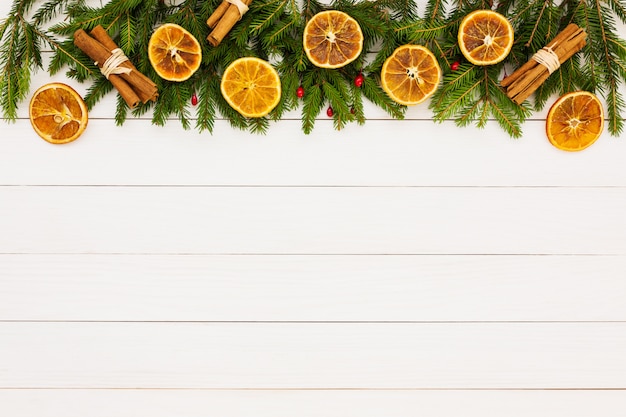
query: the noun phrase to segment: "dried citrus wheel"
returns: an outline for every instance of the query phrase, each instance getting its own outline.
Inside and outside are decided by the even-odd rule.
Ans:
[[[37,134],[45,140],[54,144],[62,144],[74,141],[84,132],[88,122],[88,110],[81,96],[71,87],[62,83],[49,83],[36,90],[29,104],[29,117],[32,125]]]
[[[150,38],[148,46],[148,53],[150,62],[157,73],[161,78],[171,81],[184,81],[188,79],[197,71],[200,66],[202,58],[201,46],[195,37],[185,29],[176,24],[166,23],[157,28]]]
[[[420,45],[404,45],[397,48],[384,62],[381,72],[381,83],[383,88],[392,99],[401,105],[415,105],[427,99],[437,90],[441,77],[441,69],[433,53],[425,47]]]
[[[561,96],[551,107],[548,113],[546,123],[546,130],[548,138],[555,147],[567,151],[580,151],[592,145],[602,133],[604,124],[604,114],[602,104],[594,94],[584,91],[576,91]]]
[[[353,61],[360,55],[363,45],[363,34],[357,21],[346,13],[335,10],[329,10],[315,14],[308,22],[305,28],[303,38],[303,47],[310,61],[316,66],[324,68],[337,68],[342,67]]]
[[[512,47],[514,39],[514,33],[512,25],[503,15],[491,10],[477,10],[466,15],[460,25],[458,33],[458,42],[462,53],[467,60],[476,65],[488,65],[495,64],[505,59]]]
[[[269,62],[255,57],[244,57],[234,61],[225,69],[220,86],[223,97],[234,109],[244,116],[252,118],[265,116],[279,103],[281,96],[281,83],[278,73]]]

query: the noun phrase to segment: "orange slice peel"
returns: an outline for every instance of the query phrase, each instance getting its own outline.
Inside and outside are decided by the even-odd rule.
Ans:
[[[559,149],[572,152],[580,151],[589,147],[600,137],[604,127],[604,110],[601,102],[595,94],[585,91],[576,91],[564,95],[557,99],[550,109],[546,119],[546,132],[550,142]]]
[[[459,27],[458,36],[458,43],[463,56],[470,62],[475,65],[492,65],[500,62],[506,58],[511,50],[514,40],[514,31],[512,26],[508,19],[499,13],[491,10],[477,10],[470,13],[464,17]]]
[[[323,68],[340,68],[357,59],[363,49],[363,33],[357,21],[346,13],[336,10],[327,10],[316,14],[306,24],[303,36],[303,46],[306,54],[313,65]]]
[[[244,116],[251,118],[263,117],[272,111],[280,103],[281,93],[281,83],[278,73],[269,62],[255,57],[244,57],[233,61],[225,70],[220,85],[221,93],[230,106]]]
[[[34,93],[29,104],[29,117],[32,126],[37,134],[46,141],[55,144],[63,144],[71,142],[81,136],[88,124],[88,112],[87,107],[81,96],[71,87],[65,84],[56,82],[46,84],[37,89]]]
[[[157,74],[162,78],[166,80],[179,82],[187,80],[199,69],[202,59],[202,52],[200,44],[192,34],[182,27],[178,25],[170,23],[166,23],[158,27],[151,36],[148,46],[148,54],[150,62]]]
[[[381,70],[381,84],[384,91],[396,102],[403,105],[415,105],[424,101],[434,94],[440,84],[441,76],[441,69],[433,53],[427,48],[421,45],[409,45],[399,46],[385,61]]]

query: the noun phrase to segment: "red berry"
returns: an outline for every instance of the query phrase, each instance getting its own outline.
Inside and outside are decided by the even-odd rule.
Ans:
[[[198,98],[196,94],[194,92],[191,98],[191,103],[194,107],[195,106],[198,104]]]
[[[334,114],[334,112],[331,106],[330,105],[327,109],[326,113],[328,117],[332,117]]]
[[[363,84],[364,80],[364,77],[362,73],[360,73],[355,77],[354,82],[354,84],[355,86],[360,88]]]
[[[303,87],[301,86],[299,86],[296,91],[296,96],[299,98],[303,98],[305,92]]]
[[[452,63],[450,67],[452,71],[456,71],[459,68],[460,64],[458,61],[456,61]]]

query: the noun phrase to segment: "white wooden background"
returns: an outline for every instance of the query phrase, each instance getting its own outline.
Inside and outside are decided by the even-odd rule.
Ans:
[[[393,121],[372,107],[365,127],[351,126],[337,133],[323,116],[310,136],[302,135],[298,116],[273,124],[266,137],[239,132],[218,120],[213,135],[182,130],[176,120],[164,128],[152,126],[149,119],[135,119],[118,128],[113,122],[113,95],[92,110],[87,132],[75,143],[55,147],[38,138],[30,127],[25,102],[16,124],[0,123],[0,415],[9,417],[212,416],[228,417],[563,416],[626,416],[626,140],[604,134],[595,145],[581,153],[563,153],[550,146],[544,134],[545,113],[524,124],[524,138],[511,140],[492,122],[483,130],[433,123],[426,105],[411,108],[405,121]],[[33,80],[33,88],[53,80],[67,81],[82,93],[86,87],[41,71]],[[10,2],[2,1],[0,15],[6,15]]]

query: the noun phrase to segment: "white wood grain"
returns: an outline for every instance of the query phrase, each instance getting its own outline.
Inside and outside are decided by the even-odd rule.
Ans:
[[[85,133],[78,141],[62,146],[51,145],[37,137],[26,119],[13,124],[0,123],[0,185],[249,185],[308,186],[312,185],[401,186],[626,186],[626,176],[622,160],[626,150],[626,141],[607,136],[582,153],[566,153],[553,148],[545,137],[543,121],[527,122],[526,135],[518,140],[507,138],[493,122],[484,129],[458,128],[451,122],[436,124],[430,120],[393,122],[370,119],[364,127],[352,126],[336,132],[328,120],[320,120],[314,133],[308,136],[300,132],[300,121],[282,121],[273,125],[266,137],[233,130],[226,122],[217,122],[214,134],[183,131],[176,120],[166,127],[151,126],[149,120],[130,120],[122,127],[116,127],[112,120],[91,120]]]
[[[626,323],[424,323],[344,324],[314,323],[273,324],[227,323],[9,323],[0,323],[0,340],[4,341],[0,360],[0,388],[267,388],[330,388],[335,389],[442,388],[561,388],[626,389]]]
[[[626,257],[622,256],[275,256],[38,255],[0,255],[0,320],[113,321],[471,321],[626,321]]]
[[[139,416],[162,417],[180,416],[191,417],[254,417],[343,417],[347,416],[374,417],[386,416],[391,417],[426,415],[430,417],[475,417],[496,416],[519,417],[587,417],[591,416],[622,417],[626,398],[626,392],[621,391],[381,391],[249,391],[139,390],[0,390],[0,412],[11,417],[112,417],[135,417]]]
[[[620,188],[365,188],[174,187],[1,187],[0,192],[0,253],[79,253],[280,254],[626,254],[626,193]]]

